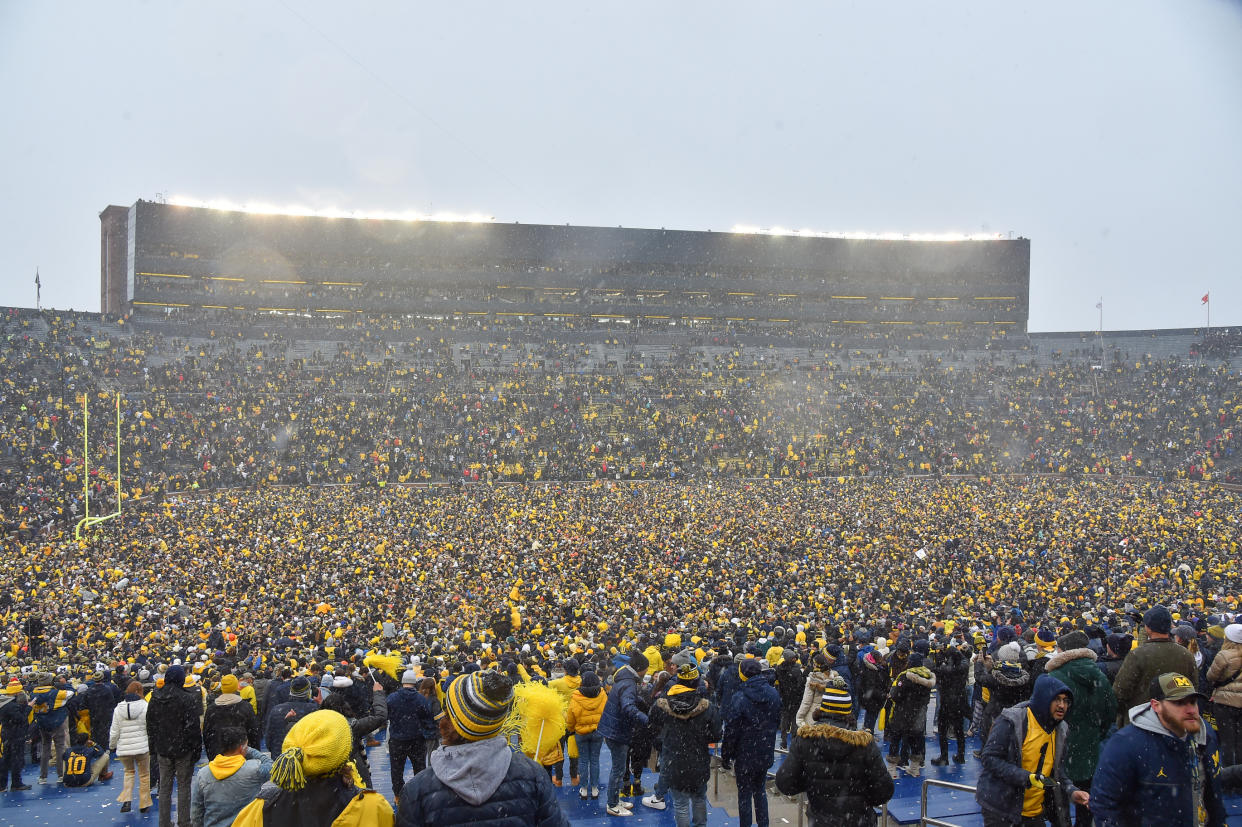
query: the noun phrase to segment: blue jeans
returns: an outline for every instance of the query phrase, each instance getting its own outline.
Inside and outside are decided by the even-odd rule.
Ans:
[[[761,827],[768,827],[769,823],[768,805],[765,786],[767,769],[749,770],[737,770],[735,775],[737,786],[739,809],[739,827],[749,827],[752,823],[752,804],[753,802],[754,823]]]
[[[670,790],[673,806],[676,827],[706,827],[707,823],[706,806],[707,808],[706,783],[699,789],[694,791]]]
[[[663,758],[662,749],[659,758],[659,774],[655,783],[653,791],[654,797],[660,800],[665,800],[669,791],[668,784],[666,778],[666,765]]]
[[[607,786],[607,806],[616,807],[619,802],[619,794],[622,781],[626,773],[628,762],[629,744],[609,738],[605,740],[610,754],[611,762],[610,773]]]
[[[600,774],[600,754],[604,739],[596,731],[588,734],[575,736],[578,745],[580,769],[582,770],[580,778],[580,786],[585,789],[602,786],[602,780]]]

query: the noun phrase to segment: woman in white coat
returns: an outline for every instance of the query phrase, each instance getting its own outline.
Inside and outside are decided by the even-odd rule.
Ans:
[[[152,805],[150,774],[150,754],[146,725],[147,703],[143,698],[143,688],[136,680],[129,684],[124,700],[114,708],[108,747],[115,751],[124,768],[124,780],[121,792],[117,800],[122,804],[121,812],[131,812],[135,777],[138,779],[140,812],[146,812]]]

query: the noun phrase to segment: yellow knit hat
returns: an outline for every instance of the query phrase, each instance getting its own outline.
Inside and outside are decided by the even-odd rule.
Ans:
[[[239,687],[239,682],[236,676],[227,673],[220,681],[220,688],[222,693],[227,694],[237,694]]]
[[[342,714],[329,710],[318,710],[307,715],[295,723],[286,736],[282,746],[283,750],[272,765],[271,780],[284,790],[296,791],[305,787],[307,777],[326,776],[339,769],[348,762],[352,753],[352,740],[350,726]]]

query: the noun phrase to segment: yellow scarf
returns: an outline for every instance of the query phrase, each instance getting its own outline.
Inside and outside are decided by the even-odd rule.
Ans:
[[[208,765],[214,777],[218,780],[222,780],[226,779],[237,772],[242,766],[246,760],[244,755],[231,754],[233,755],[220,754],[210,761]]]

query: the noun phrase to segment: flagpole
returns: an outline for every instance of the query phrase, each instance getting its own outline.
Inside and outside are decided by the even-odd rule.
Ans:
[[[1101,350],[1101,367],[1107,369],[1107,359],[1103,337],[1103,302],[1102,295],[1097,303],[1098,317],[1098,338]]]

